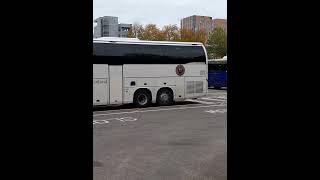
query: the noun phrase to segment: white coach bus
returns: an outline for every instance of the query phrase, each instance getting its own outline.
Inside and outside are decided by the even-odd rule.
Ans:
[[[93,106],[104,105],[117,105],[129,103],[133,103],[138,107],[144,107],[154,103],[161,105],[169,105],[176,101],[182,101],[186,99],[193,99],[207,95],[208,84],[207,53],[202,43],[177,42],[159,41],[144,41],[133,38],[99,38],[93,40]]]

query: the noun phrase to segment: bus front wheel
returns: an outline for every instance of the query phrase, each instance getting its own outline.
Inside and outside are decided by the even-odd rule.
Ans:
[[[173,96],[172,92],[168,89],[161,89],[157,94],[157,103],[162,106],[171,105],[173,102]]]

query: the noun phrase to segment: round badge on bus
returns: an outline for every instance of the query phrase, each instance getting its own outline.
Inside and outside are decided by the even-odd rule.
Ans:
[[[176,70],[176,74],[180,76],[181,76],[185,73],[185,69],[183,65],[179,64],[181,65],[177,65]]]

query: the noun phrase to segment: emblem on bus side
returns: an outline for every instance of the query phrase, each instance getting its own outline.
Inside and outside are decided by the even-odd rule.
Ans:
[[[179,64],[181,65],[177,65],[176,70],[176,74],[180,76],[181,76],[185,73],[185,69],[183,65]]]

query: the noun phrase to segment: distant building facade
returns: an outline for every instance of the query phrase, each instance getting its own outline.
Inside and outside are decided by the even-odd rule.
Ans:
[[[118,24],[118,17],[108,16],[103,16],[105,17],[101,17],[97,18],[94,22],[97,24],[94,28],[94,33],[93,37],[95,38],[104,37],[126,37],[128,36],[128,32],[132,27],[132,25],[130,24]]]
[[[181,23],[181,29],[184,29],[191,30],[194,32],[196,32],[200,30],[200,29],[204,29],[208,34],[214,30],[214,28],[219,27],[220,27],[227,31],[227,20],[225,19],[212,19],[212,17],[208,16],[200,16],[194,15],[182,19],[180,23]]]
[[[191,31],[196,32],[197,32],[202,29],[203,29],[208,33],[212,31],[213,29],[212,17],[206,16],[200,16],[194,15],[182,19],[181,22],[181,29],[193,30]]]
[[[124,24],[122,23],[118,25],[119,38],[120,37],[128,37],[128,33],[131,28],[132,30],[132,24]]]

